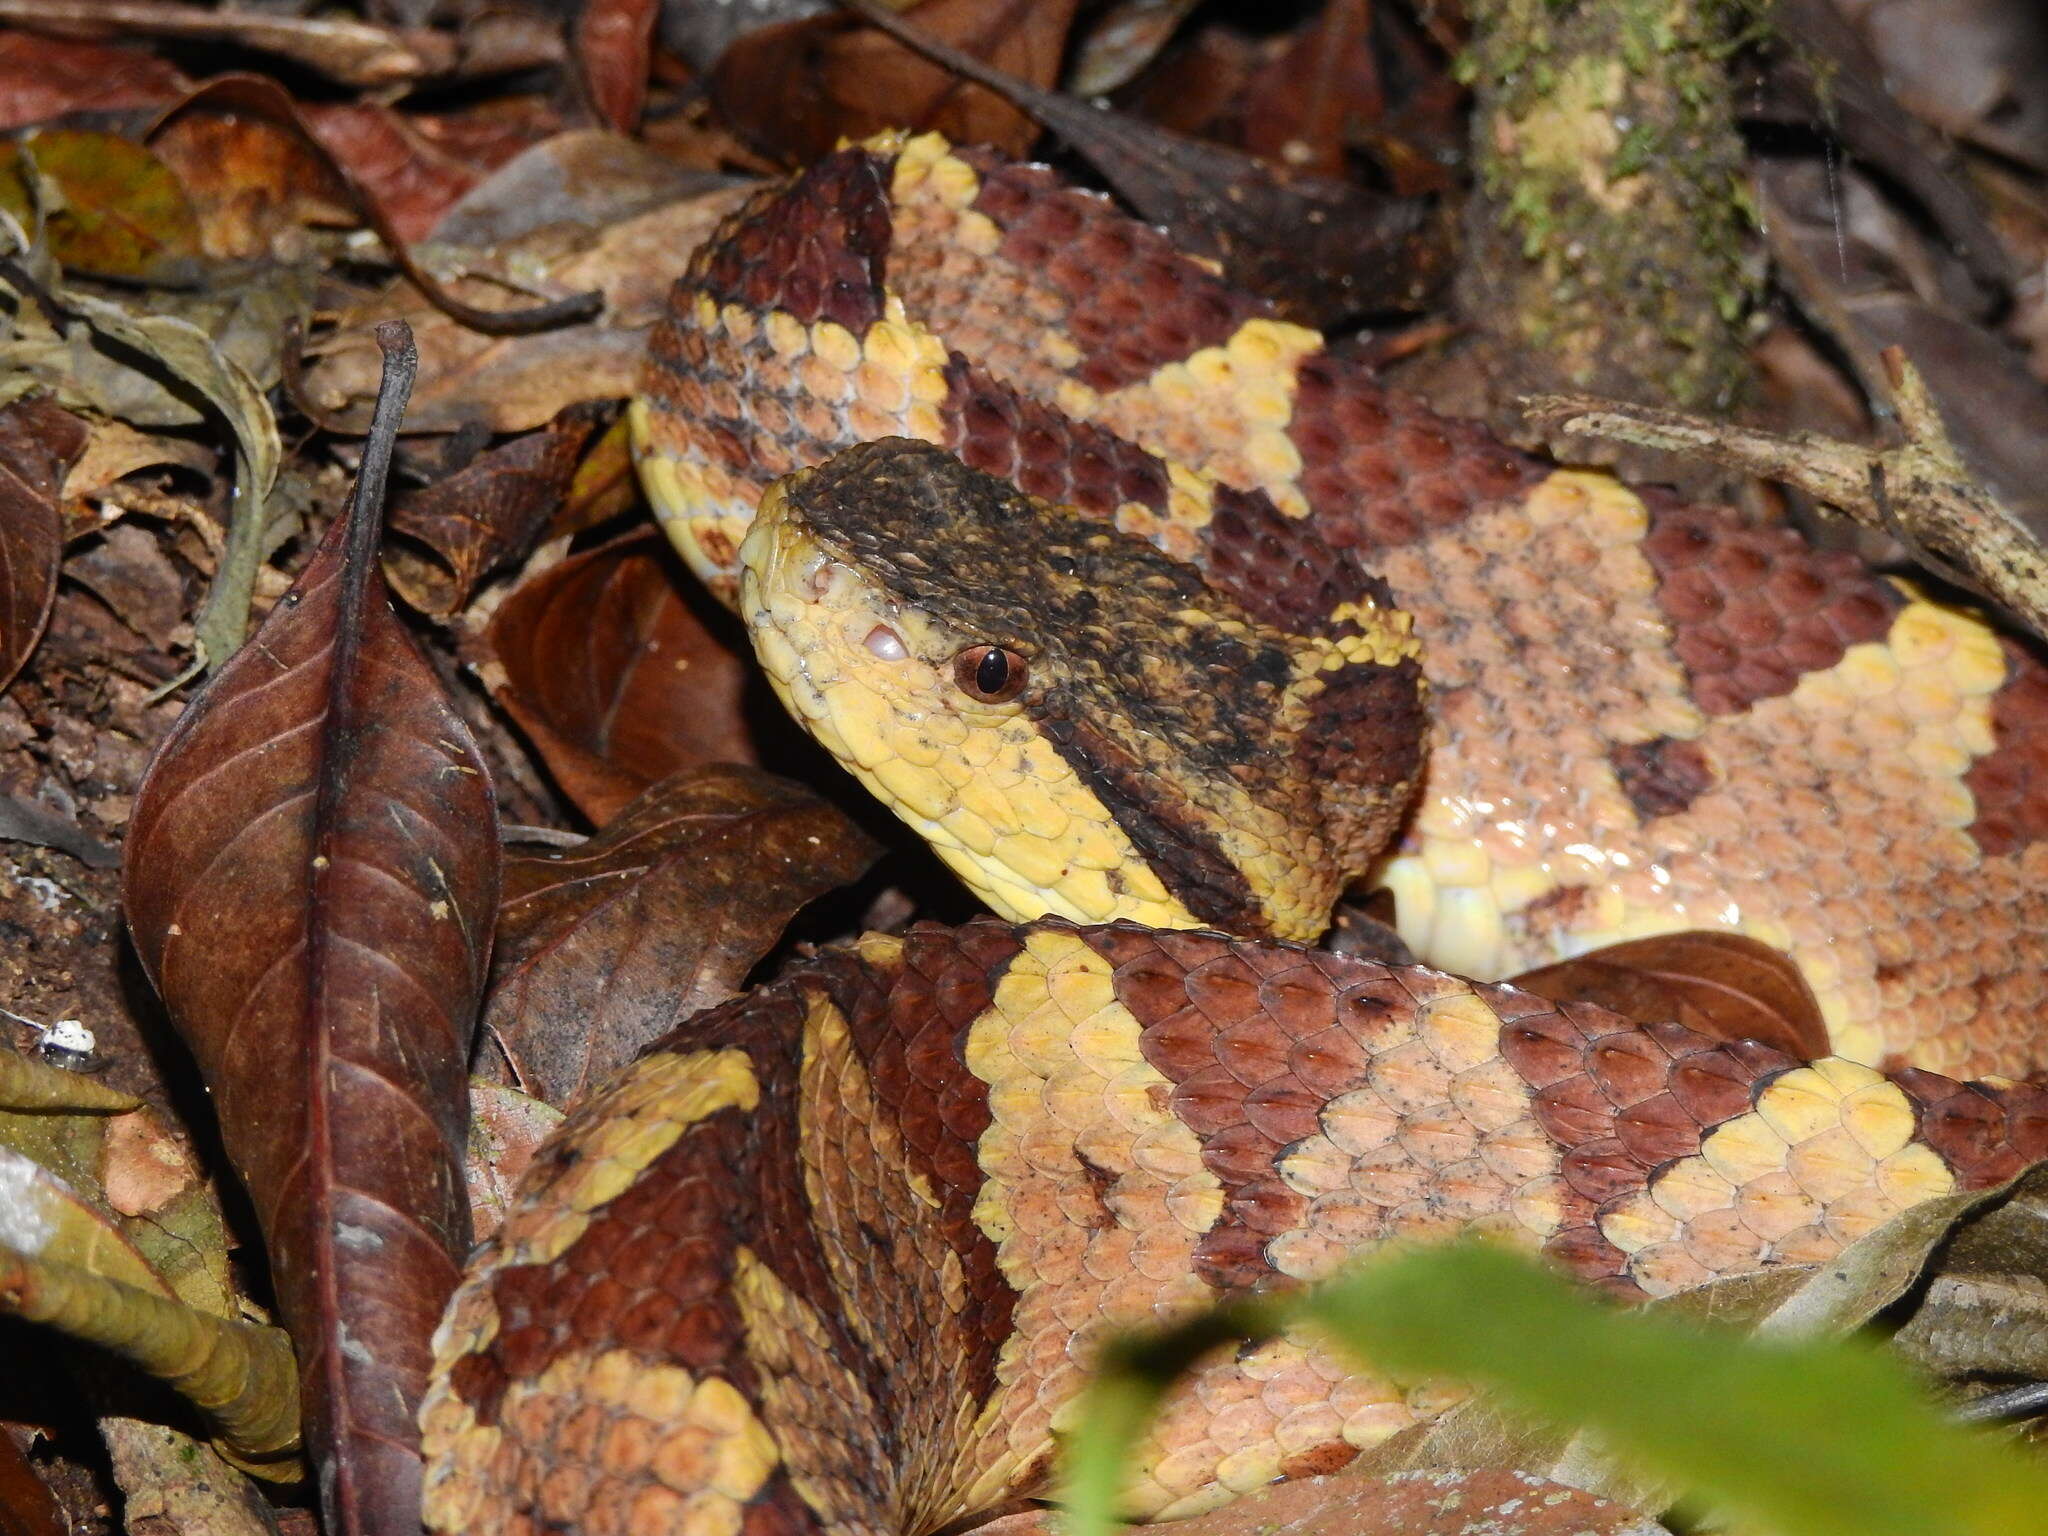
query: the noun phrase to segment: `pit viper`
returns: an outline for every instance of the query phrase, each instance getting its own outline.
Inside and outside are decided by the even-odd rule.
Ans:
[[[772,683],[796,716],[963,875],[999,917],[858,940],[682,1026],[581,1107],[542,1151],[447,1312],[424,1411],[428,1526],[444,1532],[936,1533],[1040,1492],[1083,1370],[1107,1330],[1250,1288],[1303,1283],[1384,1240],[1483,1229],[1625,1296],[1659,1295],[1770,1263],[1815,1262],[1920,1199],[1995,1182],[2048,1153],[2048,1089],[1951,1075],[2037,1065],[2048,946],[2048,669],[1977,618],[1779,530],[1535,461],[1380,385],[1167,242],[1049,172],[922,135],[847,147],[742,208],[692,260],[655,335],[634,422],[644,484],[686,559],[741,611]],[[1193,1513],[1277,1478],[1329,1470],[1443,1405],[1442,1387],[1353,1372],[1292,1336],[1212,1362],[1175,1394],[1131,1472],[1132,1507],[1156,1519]],[[1710,926],[1784,949],[1812,985],[1836,1053],[1818,1060],[1540,998],[1486,979],[1631,936]],[[1344,887],[1380,882],[1423,966],[1389,967],[1308,949]]]

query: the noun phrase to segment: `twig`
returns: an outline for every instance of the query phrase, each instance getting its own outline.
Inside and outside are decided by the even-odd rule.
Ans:
[[[2037,634],[2048,638],[2048,554],[2023,526],[1963,465],[1925,383],[1898,347],[1881,354],[1906,442],[1883,451],[1810,435],[1786,436],[1722,424],[1675,412],[1574,396],[1538,396],[1524,401],[1530,419],[1543,428],[1636,444],[1718,464],[1796,487],[1866,527],[1901,534],[1920,562],[1946,579],[1962,576],[1962,584],[2001,606]]]

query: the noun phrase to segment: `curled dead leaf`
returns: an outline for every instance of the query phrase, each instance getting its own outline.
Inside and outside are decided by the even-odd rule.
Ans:
[[[1783,952],[1744,935],[1711,930],[1697,930],[1622,942],[1514,977],[1511,984],[1552,1001],[1592,1002],[1640,1023],[1677,1022],[1715,1039],[1763,1041],[1802,1061],[1830,1054],[1827,1030],[1816,998],[1796,965]]]
[[[522,584],[500,605],[487,638],[500,670],[491,675],[493,695],[528,735],[564,791],[595,822],[602,824],[648,787],[679,770],[709,761],[752,763],[757,758],[742,714],[742,696],[753,674],[749,658],[717,636],[729,623],[689,581],[658,531],[646,530],[565,560]]]

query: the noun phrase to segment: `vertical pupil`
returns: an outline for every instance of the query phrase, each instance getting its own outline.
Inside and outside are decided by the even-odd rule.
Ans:
[[[1008,679],[1009,665],[1005,652],[1000,649],[991,648],[984,655],[978,664],[975,675],[976,689],[985,694],[995,694],[1002,690]]]

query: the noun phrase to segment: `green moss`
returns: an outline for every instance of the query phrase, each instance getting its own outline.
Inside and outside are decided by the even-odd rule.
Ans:
[[[1761,0],[1585,0],[1567,8],[1546,0],[1474,0],[1474,45],[1460,65],[1479,97],[1475,133],[1479,189],[1504,240],[1496,248],[1476,247],[1473,258],[1502,264],[1482,290],[1516,295],[1516,315],[1484,320],[1519,346],[1552,348],[1565,378],[1689,406],[1725,406],[1744,375],[1740,326],[1753,301],[1753,277],[1743,259],[1751,221],[1724,62],[1734,39],[1755,32]]]

